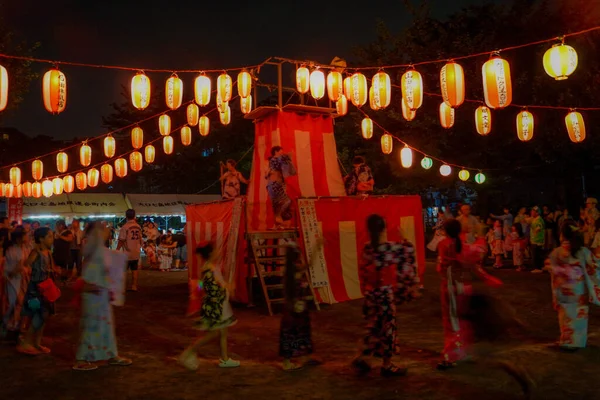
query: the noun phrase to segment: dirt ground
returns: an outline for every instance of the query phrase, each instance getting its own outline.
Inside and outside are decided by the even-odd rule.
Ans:
[[[61,302],[58,314],[48,323],[46,344],[54,350],[51,355],[34,358],[20,355],[7,345],[0,347],[0,399],[34,400],[105,399],[303,399],[478,399],[501,400],[522,398],[518,385],[501,371],[475,364],[466,364],[452,371],[439,372],[435,369],[442,343],[438,288],[439,282],[432,263],[425,281],[426,290],[422,299],[399,309],[399,333],[403,351],[395,362],[409,366],[409,375],[401,378],[381,378],[374,370],[369,377],[357,377],[348,366],[362,332],[361,300],[323,307],[321,311],[313,313],[313,330],[317,355],[325,361],[324,365],[284,374],[279,368],[278,349],[278,316],[269,317],[262,306],[235,308],[240,322],[231,329],[230,350],[243,363],[239,369],[225,370],[217,368],[218,346],[214,344],[205,349],[200,370],[194,373],[180,368],[173,359],[198,334],[183,315],[186,309],[187,291],[185,272],[165,273],[146,271],[141,272],[141,292],[128,295],[126,306],[115,309],[120,354],[134,359],[134,365],[127,367],[104,367],[92,372],[71,371],[77,339],[78,315],[69,303],[71,295],[67,290]],[[594,309],[591,314],[589,348],[574,354],[558,353],[546,347],[558,337],[557,314],[552,310],[548,275],[536,275],[508,270],[495,272],[506,284],[497,294],[517,308],[518,316],[529,324],[527,335],[514,338],[515,344],[501,348],[502,357],[527,367],[537,382],[536,399],[599,399],[600,386],[596,380],[600,375],[600,311]]]

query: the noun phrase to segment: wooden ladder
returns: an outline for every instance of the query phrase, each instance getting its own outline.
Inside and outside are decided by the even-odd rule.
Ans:
[[[253,262],[261,285],[270,316],[273,316],[272,304],[280,304],[284,303],[284,285],[283,280],[285,264],[285,255],[287,247],[293,242],[297,242],[299,234],[297,230],[281,230],[279,231],[268,231],[247,233],[246,237],[252,249]],[[317,310],[320,309],[313,289],[308,270],[305,272]]]

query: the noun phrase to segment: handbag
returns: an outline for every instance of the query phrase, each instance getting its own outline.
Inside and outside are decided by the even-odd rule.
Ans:
[[[61,292],[54,282],[51,278],[48,278],[42,282],[38,284],[38,288],[42,296],[47,302],[53,303],[61,297]]]

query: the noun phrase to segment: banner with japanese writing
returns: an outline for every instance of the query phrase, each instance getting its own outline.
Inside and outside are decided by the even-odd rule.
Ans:
[[[7,216],[10,222],[16,221],[19,225],[22,224],[23,213],[24,205],[24,200],[21,198],[7,198]]]

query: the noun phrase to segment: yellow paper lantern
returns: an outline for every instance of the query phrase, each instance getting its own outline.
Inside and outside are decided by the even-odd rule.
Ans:
[[[108,184],[113,181],[113,169],[112,165],[108,164],[103,164],[100,170],[101,179],[103,183]]]
[[[364,139],[368,139],[372,138],[373,134],[373,121],[368,117],[364,117],[361,123],[361,132]]]
[[[238,94],[241,98],[245,98],[251,95],[252,85],[252,78],[251,74],[247,71],[243,70],[238,75],[237,83],[238,89]]]
[[[75,179],[76,186],[78,190],[82,191],[86,189],[87,187],[87,174],[83,172],[80,172],[76,174]]]
[[[383,109],[389,106],[391,99],[391,82],[390,78],[388,74],[382,71],[375,74],[372,79],[373,99],[373,105],[378,109]]]
[[[110,158],[114,157],[116,149],[116,142],[113,136],[108,135],[104,140],[104,151],[105,157]]]
[[[343,93],[347,99],[350,99],[352,91],[352,82],[351,77],[345,77],[343,81]]]
[[[180,132],[181,136],[181,141],[184,146],[189,146],[191,143],[192,138],[191,129],[189,126],[185,126],[183,127],[182,127]],[[133,170],[133,165],[132,168]]]
[[[68,154],[64,152],[59,152],[56,157],[56,160],[57,170],[59,173],[63,173],[67,172],[68,168]]]
[[[375,102],[375,98],[374,89],[372,85],[369,90],[369,105],[372,110],[376,111],[380,109],[380,108]]]
[[[206,106],[210,103],[211,95],[211,82],[209,77],[201,73],[195,80],[194,86],[195,90],[195,101],[198,105],[202,106]]]
[[[217,97],[216,103],[218,112],[222,113],[225,112],[228,107],[229,107],[229,103],[227,102],[223,102],[220,97]]]
[[[529,112],[525,110],[523,110],[516,116],[517,135],[519,139],[524,142],[531,140],[533,136],[534,132],[534,119],[533,115]]]
[[[132,78],[131,85],[131,93],[132,103],[135,108],[139,110],[144,110],[149,106],[151,95],[151,85],[150,80],[144,73],[140,71]]]
[[[128,170],[127,160],[123,158],[118,158],[114,163],[114,167],[116,176],[120,178],[125,178],[123,177],[127,176]],[[165,136],[165,138],[170,138],[172,142],[172,137],[168,136]]]
[[[200,118],[199,125],[199,132],[201,136],[206,136],[209,134],[210,130],[210,119],[205,115],[204,115]]]
[[[67,193],[71,193],[74,191],[75,185],[75,180],[72,175],[68,175],[64,177],[63,178],[63,187],[65,192]]]
[[[21,181],[21,169],[15,166],[10,169],[9,173],[10,183],[16,186],[20,185]]]
[[[24,198],[25,197],[32,197],[32,183],[27,181],[27,182],[22,183],[22,188]]]
[[[92,169],[88,170],[87,177],[87,182],[88,186],[93,188],[98,186],[99,183],[100,173],[97,168],[90,168]]]
[[[343,116],[347,114],[348,110],[348,102],[346,96],[342,93],[339,98],[336,102],[336,111],[339,116]]]
[[[252,100],[252,96],[251,95],[247,97],[240,97],[240,106],[241,112],[245,115],[251,112],[253,104]]]
[[[505,60],[496,55],[494,56],[483,65],[482,70],[483,85],[485,102],[487,106],[493,109],[499,109],[504,108],[510,105],[512,101],[512,87],[510,69],[509,63]]]
[[[575,111],[570,111],[565,118],[566,127],[571,141],[575,143],[579,143],[586,139],[586,130],[584,121],[582,116],[579,112]]]
[[[354,73],[350,78],[350,95],[349,99],[355,107],[360,107],[364,105],[368,99],[368,85],[366,77],[361,73]]]
[[[446,177],[450,175],[452,173],[452,169],[449,165],[445,164],[441,166],[439,170],[441,175]]]
[[[230,76],[226,73],[222,73],[217,80],[217,94],[218,98],[220,98],[222,102],[229,102],[232,96],[232,80]]]
[[[181,79],[175,74],[167,79],[165,89],[165,95],[166,105],[172,110],[178,109],[181,106],[183,98],[183,83]]]
[[[223,125],[228,125],[231,121],[231,113],[229,105],[227,105],[223,112],[221,112],[219,113],[220,121]]]
[[[465,96],[465,84],[463,67],[455,62],[449,62],[440,70],[440,85],[443,101],[450,107],[455,108],[459,106],[464,102]]]
[[[57,177],[52,180],[53,190],[53,194],[56,195],[60,195],[63,193],[64,187],[64,183],[63,179]]]
[[[48,179],[47,179],[42,182],[42,192],[43,196],[48,198],[52,196],[54,192],[54,189],[52,181]]]
[[[390,154],[393,150],[393,139],[391,135],[386,133],[387,134],[382,135],[381,140],[381,144],[382,152],[385,154]]]
[[[325,75],[320,69],[316,69],[311,72],[310,77],[310,87],[311,95],[314,99],[318,100],[324,97],[325,91]]]
[[[329,99],[334,102],[337,102],[344,93],[343,90],[343,78],[341,73],[337,71],[330,71],[327,76],[327,91]]]
[[[23,196],[23,194],[22,185],[16,185],[18,186],[14,186],[13,197],[16,198],[22,198]]]
[[[4,110],[7,106],[8,94],[8,83],[9,85],[8,74],[6,68],[0,65],[0,112]]]
[[[172,154],[174,149],[174,145],[173,138],[170,136],[165,136],[163,139],[163,147],[164,153],[168,155]]]
[[[153,163],[155,159],[155,147],[152,145],[150,144],[145,147],[144,156],[145,162],[149,164]]]
[[[33,180],[41,180],[43,175],[44,168],[43,167],[43,162],[40,160],[34,160],[32,163],[32,176]]]
[[[296,70],[296,86],[298,93],[304,94],[308,92],[310,88],[310,74],[309,69],[304,66],[302,66]]]
[[[188,125],[192,126],[196,126],[198,124],[199,116],[199,107],[195,104],[189,104],[186,111],[187,121]]]
[[[475,114],[475,121],[476,129],[479,134],[483,136],[487,135],[491,132],[492,124],[492,117],[491,110],[485,106],[481,106],[476,109]]]
[[[405,168],[409,168],[412,166],[413,160],[413,153],[411,148],[406,145],[402,148],[402,149],[400,153],[401,165]]]
[[[410,122],[411,121],[416,117],[416,112],[415,110],[411,110],[407,105],[403,97],[401,101],[401,106],[402,114],[405,119]]]
[[[91,147],[84,142],[80,149],[80,164],[84,167],[88,167],[91,163],[91,158],[92,152]]]
[[[458,176],[461,181],[466,181],[469,179],[470,175],[469,171],[464,169],[463,168],[460,172],[459,170]]]
[[[441,102],[439,109],[439,113],[440,123],[442,127],[447,129],[451,128],[454,124],[455,118],[455,110],[444,102]]]
[[[139,149],[143,146],[144,138],[144,134],[142,128],[138,127],[136,127],[132,129],[131,134],[132,147],[135,149]]]
[[[423,98],[423,83],[421,74],[417,71],[413,69],[410,69],[403,74],[401,80],[401,86],[402,96],[406,105],[410,110],[415,111],[422,106]]]
[[[546,51],[543,57],[543,65],[547,74],[557,80],[565,80],[574,72],[577,67],[578,61],[578,55],[574,48],[563,43],[555,45]]]
[[[133,151],[135,152],[130,153],[129,161],[129,165],[130,165],[132,171],[137,172],[138,172],[142,169],[143,165],[143,158],[141,153],[137,151]]]
[[[43,193],[42,192],[42,184],[39,182],[34,182],[32,185],[32,191],[31,193],[34,198],[38,198],[42,197]]]
[[[10,198],[14,197],[15,191],[15,186],[9,183],[3,184],[5,183],[1,183],[2,187],[3,194],[6,198]]]
[[[166,136],[170,135],[171,131],[171,119],[168,114],[164,114],[159,117],[159,131],[162,136]]]
[[[67,99],[67,83],[65,75],[56,68],[52,68],[44,74],[43,78],[42,87],[44,105],[47,111],[54,114],[60,113],[65,110]]]

